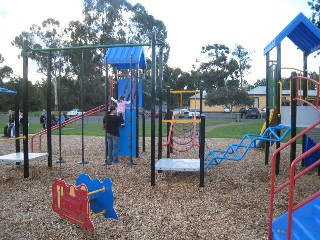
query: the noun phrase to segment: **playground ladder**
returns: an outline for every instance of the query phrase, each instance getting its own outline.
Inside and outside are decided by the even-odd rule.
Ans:
[[[237,161],[241,160],[245,156],[249,149],[258,147],[264,141],[279,142],[283,140],[287,134],[291,131],[291,127],[282,125],[278,125],[276,126],[272,126],[267,128],[262,135],[256,134],[247,134],[242,138],[238,144],[231,144],[224,150],[212,150],[207,153],[205,157],[205,169],[212,165],[216,165],[220,164],[224,160],[228,160]],[[278,130],[282,130],[285,132],[280,133],[280,135],[276,134]]]

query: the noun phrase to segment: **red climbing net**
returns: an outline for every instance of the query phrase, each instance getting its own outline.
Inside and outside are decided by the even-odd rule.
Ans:
[[[178,152],[186,152],[192,149],[200,146],[199,143],[197,136],[197,123],[193,121],[187,122],[183,121],[179,122],[172,121],[171,123],[170,121],[170,127],[166,142],[162,144],[164,145],[162,146],[169,146],[174,150]],[[174,119],[174,115],[172,113],[172,120]]]

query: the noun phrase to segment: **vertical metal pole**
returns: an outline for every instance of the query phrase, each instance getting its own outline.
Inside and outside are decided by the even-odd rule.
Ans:
[[[56,99],[58,102],[59,116],[58,120],[59,118],[59,159],[55,162],[57,163],[61,163],[59,164],[65,163],[65,160],[62,159],[62,147],[61,130],[62,130],[61,127],[61,63],[61,57],[59,60],[59,76],[57,85],[58,89],[57,93],[58,93],[57,99]]]
[[[81,110],[82,114],[81,115],[81,135],[82,153],[82,160],[79,162],[77,163],[82,164],[88,164],[89,162],[84,159],[84,113],[83,115],[84,109],[84,54],[82,50],[81,61],[81,69],[80,86],[80,94]]]
[[[155,186],[155,103],[156,99],[155,95],[156,75],[156,36],[155,32],[152,32],[151,37],[152,60],[151,73],[151,94],[152,98],[151,111],[151,186]]]
[[[200,90],[200,114],[202,114],[203,108],[203,88],[201,85]]]
[[[144,97],[143,90],[144,92],[144,82],[142,82],[142,94],[141,92],[142,100],[142,106],[144,113],[143,111],[142,118],[142,129],[143,145],[143,152],[145,152],[146,141],[145,140],[145,132],[146,134],[145,129],[146,129],[145,120],[145,112]],[[145,69],[143,72],[143,79],[145,79]]]
[[[203,88],[204,87],[200,86],[200,116],[202,115],[202,111],[203,105],[202,106],[203,96]],[[201,135],[202,133],[200,130],[199,135],[199,139],[198,137],[199,141],[200,143],[201,141],[201,137],[202,139]],[[199,149],[199,158],[201,154],[200,151],[200,147]]]
[[[130,166],[136,165],[135,161],[134,163],[133,160],[133,147],[132,149],[134,139],[133,138],[133,131],[134,133],[133,126],[133,102],[136,97],[137,99],[137,95],[134,95],[133,88],[134,87],[133,84],[134,84],[133,79],[133,71],[132,54],[131,52],[130,61],[130,94],[131,98],[130,107],[130,119],[129,117],[130,125],[130,162],[127,164]]]
[[[170,86],[167,86],[167,115],[168,119],[170,119],[172,112],[171,113],[172,107],[171,107],[170,90]],[[170,145],[167,145],[167,158],[170,158],[171,149]],[[170,123],[168,121],[167,126],[167,138],[169,135]],[[167,140],[169,140],[168,138]]]
[[[291,111],[291,138],[294,138],[296,135],[296,126],[297,108],[297,102],[298,101],[294,100],[297,96],[297,80],[296,78],[292,78],[296,76],[296,72],[292,72],[291,75],[291,82],[292,80],[291,89],[291,105],[290,103]],[[290,152],[290,162],[292,162],[296,157],[296,141],[294,141],[293,143],[292,141]]]
[[[266,130],[269,126],[269,114],[270,114],[269,110],[270,106],[268,106],[269,92],[269,87],[268,89],[269,82],[268,84],[269,80],[271,67],[269,63],[270,59],[270,54],[269,51],[266,55],[266,104],[266,121]],[[270,143],[269,141],[265,141],[265,165],[269,164],[268,163],[270,147]]]
[[[270,83],[269,82],[270,72],[272,68],[270,65],[270,54],[269,51],[266,55],[266,78],[267,82],[266,87],[266,106],[267,110],[266,115],[266,130],[269,126],[269,120],[270,110],[269,112],[270,106],[268,106],[269,92],[269,87],[268,87]],[[269,161],[270,146],[270,142],[269,141],[265,141],[265,147],[264,164],[267,165]]]
[[[139,98],[139,93],[142,94],[139,90],[140,83],[139,72],[139,65],[137,62],[136,67],[136,71],[135,84],[136,88],[135,91],[136,105],[135,107],[136,111],[135,116],[136,122],[135,126],[136,130],[136,140],[135,138],[136,146],[136,158],[140,157],[139,156],[139,103],[140,105]]]
[[[305,52],[303,52],[303,77],[308,77],[308,71],[307,60],[308,54]],[[308,92],[308,81],[303,81],[303,99],[306,100],[307,100]],[[302,152],[303,154],[306,150],[306,135],[303,135],[302,140]],[[305,159],[303,159],[301,163],[303,167],[304,165],[305,167]]]
[[[200,160],[200,182],[199,186],[202,187],[204,187],[204,157],[205,139],[205,117],[202,113],[201,115],[200,132],[201,139],[200,140],[200,146],[199,150]]]
[[[158,89],[159,105],[159,125],[158,142],[158,159],[161,159],[162,157],[162,91],[163,73],[163,47],[161,47],[159,53],[159,85]]]
[[[107,118],[106,120],[108,112],[109,104],[109,87],[108,66],[108,58],[106,58],[106,72],[105,89],[105,112],[104,117],[106,122]],[[107,129],[108,127],[106,123],[105,128],[105,162],[107,162],[108,158],[108,150],[107,133]]]
[[[276,96],[276,107],[278,115],[277,121],[277,125],[281,123],[281,117],[279,113],[280,111],[280,102],[281,104],[280,97],[280,91],[278,81],[282,80],[281,79],[281,56],[281,42],[277,47],[277,57],[276,72],[275,76],[276,78],[274,82],[276,86],[276,92],[275,90]],[[276,172],[277,176],[279,174],[280,162],[280,152],[278,152],[278,153],[276,156]],[[280,148],[280,142],[276,142],[276,149]],[[280,130],[276,130],[277,135],[280,136]]]
[[[133,139],[133,126],[132,121],[133,117],[132,114],[134,97],[133,92],[133,78],[132,61],[132,51],[131,49],[130,62],[130,94],[131,98],[130,105],[130,164],[132,167],[133,159],[133,151],[132,147]]]
[[[52,51],[50,51],[48,56],[48,60],[47,79],[47,139],[48,159],[48,167],[52,167],[52,132],[51,128],[52,124],[51,107],[51,100],[52,84],[51,80],[52,76],[51,77],[52,63]]]
[[[19,137],[20,133],[20,121],[19,116],[20,106],[19,99],[20,101],[19,94],[19,85],[17,81],[15,84],[16,93],[15,96],[15,136],[16,138]],[[17,139],[15,140],[16,150],[17,153],[20,152],[20,141],[21,140]]]
[[[28,178],[29,176],[29,165],[28,144],[28,41],[25,40],[23,43],[23,136],[25,136],[25,139],[23,139],[23,143],[24,163],[24,178]]]

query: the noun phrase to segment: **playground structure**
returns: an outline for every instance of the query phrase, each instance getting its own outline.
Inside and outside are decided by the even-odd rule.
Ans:
[[[137,109],[142,107],[143,78],[132,76],[129,74],[122,74],[120,73],[115,75],[115,79],[108,77],[109,80],[108,85],[109,90],[107,96],[113,97],[123,96],[128,100],[132,99],[131,103],[126,108],[125,121],[126,127],[120,129],[120,141],[119,143],[121,147],[119,152],[119,156],[130,156],[132,161],[132,157],[138,157],[139,150],[138,131],[139,121]],[[135,46],[133,47],[117,47],[109,49],[104,59],[104,64],[109,65],[109,64],[118,71],[118,68],[129,68],[130,72],[132,72],[132,67],[140,68],[139,67],[145,68],[146,66],[143,49],[141,46]],[[72,118],[66,121],[51,127],[51,131],[60,129],[60,128],[72,123],[82,120],[82,119],[100,112],[105,111],[105,104],[103,104],[87,111],[83,114]],[[39,149],[41,152],[42,144],[42,136],[48,133],[47,128],[31,136],[31,151],[34,151],[34,146],[35,138],[38,137]],[[107,103],[108,105],[112,104],[109,97]],[[115,91],[114,86],[115,84],[118,91]],[[136,71],[136,75],[138,75],[139,71]],[[106,159],[108,153],[106,151]]]
[[[103,215],[107,218],[112,218],[118,221],[118,217],[113,207],[113,203],[114,199],[112,189],[112,183],[109,178],[105,178],[103,182],[96,178],[92,180],[88,174],[80,174],[76,181],[75,185],[71,184],[67,185],[63,179],[56,179],[52,185],[52,209],[62,218],[66,219],[82,228],[91,230],[95,229],[91,219]],[[90,214],[92,210],[93,214]]]
[[[170,93],[167,97],[167,102],[170,103],[167,110],[167,114],[166,118],[162,122],[167,124],[168,131],[167,134],[167,141],[164,143],[162,143],[162,146],[168,146],[171,148],[170,153],[173,150],[180,152],[185,152],[193,148],[200,148],[199,139],[199,132],[198,125],[196,125],[200,123],[200,120],[196,120],[196,113],[192,118],[194,119],[187,120],[183,120],[179,121],[180,115],[176,116],[172,109],[173,108],[170,99],[172,95],[177,94],[179,95],[179,107],[181,112],[183,104],[183,94],[190,93],[199,93],[201,90],[169,90],[169,88],[166,90]],[[182,148],[175,148],[176,145],[184,147]]]
[[[191,152],[192,148],[194,153],[198,153],[195,155],[199,156],[199,151],[200,147],[199,138],[197,132],[199,132],[198,127],[201,121],[197,119],[187,120],[182,120],[176,119],[172,112],[172,119],[163,120],[163,122],[168,123],[169,125],[167,140],[161,146],[167,146],[167,158],[161,158],[156,164],[155,168],[160,171],[164,170],[189,171],[200,171],[200,159],[174,159],[170,158],[170,151],[183,152]],[[200,182],[202,181],[200,178]]]
[[[291,127],[282,125],[278,125],[276,126],[267,128],[262,135],[256,134],[245,134],[238,144],[232,144],[228,146],[226,150],[211,150],[207,153],[205,158],[206,162],[205,165],[205,169],[212,165],[218,165],[224,160],[238,161],[243,159],[249,149],[259,147],[262,141],[273,142],[281,142],[287,135],[291,131]],[[282,134],[281,131],[285,131]]]
[[[204,187],[204,144],[205,134],[204,130],[205,122],[205,116],[202,116],[200,120],[196,118],[195,114],[193,119],[176,119],[171,106],[167,105],[167,110],[166,119],[161,120],[159,116],[159,138],[158,161],[153,163],[151,177],[152,184],[155,180],[154,179],[155,170],[162,171],[200,171],[200,181],[199,186]],[[186,152],[192,149],[197,150],[197,158],[177,159],[170,158],[170,154],[173,150],[179,152]],[[182,93],[194,93],[199,92],[202,100],[202,91],[198,90],[175,91],[171,90],[167,86],[167,102],[171,103],[170,99],[170,94],[180,94],[179,106],[182,107]],[[167,140],[162,143],[162,123],[167,123]],[[162,158],[162,146],[167,146],[167,158]],[[202,105],[200,100],[200,114],[202,109]],[[199,137],[197,133],[197,132],[199,132]],[[162,98],[160,94],[160,99]]]
[[[41,136],[47,133],[47,153],[42,153],[43,155],[48,157],[48,167],[52,167],[52,131],[56,128],[52,128],[51,115],[51,74],[52,64],[53,52],[73,50],[96,49],[111,49],[119,47],[125,47],[125,49],[129,49],[128,53],[131,58],[131,61],[124,63],[130,66],[132,72],[132,66],[138,66],[141,62],[135,63],[132,60],[132,52],[134,51],[133,47],[151,46],[153,56],[155,53],[155,47],[158,45],[162,46],[164,42],[157,43],[155,36],[154,32],[150,43],[138,44],[101,45],[91,46],[84,46],[68,47],[56,48],[34,49],[30,48],[26,39],[23,44],[23,52],[22,56],[23,60],[23,106],[24,126],[23,135],[26,137],[23,139],[24,153],[23,161],[24,163],[24,177],[29,178],[29,156],[28,133],[28,83],[28,52],[31,51],[39,53],[48,53],[48,61],[47,92],[47,122],[48,122],[46,131],[42,131],[35,136],[39,136],[40,142],[41,145]],[[105,102],[104,106],[105,114],[107,114],[107,110],[109,106],[109,93],[110,87],[107,79],[106,81],[105,88]],[[89,162],[84,160],[84,151],[83,128],[83,124],[84,114],[81,115],[82,127],[82,161],[78,163],[84,164]],[[81,88],[81,108],[83,111],[83,86]],[[152,75],[155,79],[155,61],[152,64]],[[109,70],[108,69],[108,62],[106,62],[106,78],[108,79]],[[84,58],[82,54],[81,69],[81,73],[83,70]],[[81,86],[83,85],[83,77],[81,76],[80,80]],[[80,120],[75,118],[69,122],[64,123],[68,124],[73,121]],[[58,163],[63,163],[62,158],[55,162]],[[61,122],[58,127],[59,131],[61,131]],[[107,138],[105,133],[105,141],[107,146]],[[106,159],[108,154],[106,147]],[[35,148],[32,144],[32,150]],[[11,158],[8,160],[14,162]],[[59,134],[60,138],[61,140],[61,134]],[[136,110],[138,110],[137,106]],[[132,136],[130,136],[131,140]]]
[[[315,209],[320,209],[319,199],[320,191],[314,194],[298,204],[294,203],[294,192],[295,182],[309,171],[318,166],[318,176],[320,173],[320,162],[319,155],[320,141],[319,137],[320,111],[319,105],[320,91],[320,81],[308,78],[307,58],[309,54],[320,49],[320,30],[301,13],[300,13],[265,47],[264,52],[266,59],[267,98],[266,129],[271,124],[282,124],[291,127],[291,139],[280,147],[280,142],[276,142],[276,150],[272,156],[272,170],[270,182],[271,187],[270,194],[270,203],[269,224],[268,239],[303,239],[316,239],[320,236],[319,215]],[[282,106],[281,101],[282,86],[280,81],[281,76],[281,43],[286,36],[303,52],[303,68],[297,75],[295,68],[291,75],[290,106]],[[290,146],[290,175],[289,180],[282,184],[276,183],[276,179],[275,175],[279,174],[280,158],[280,154],[283,149]],[[288,211],[274,220],[275,195],[285,187],[289,187],[288,206]],[[308,83],[314,83],[316,93],[313,100],[308,95]],[[303,150],[300,156],[296,157],[296,140],[301,138]],[[265,163],[268,164],[270,142],[268,140],[265,144]],[[277,51],[277,60],[270,60],[270,52],[275,46]],[[300,162],[305,169],[298,173],[296,171],[296,164]],[[274,108],[276,112],[273,117],[270,122],[269,111]],[[310,160],[311,154],[313,158],[310,162],[305,161],[308,157]],[[301,132],[297,134],[299,128]]]
[[[222,157],[218,155],[219,151],[212,151],[208,157],[207,166],[219,164],[223,159],[230,160],[240,160],[244,154],[237,151],[241,148],[244,153],[249,149],[257,146],[260,141],[264,141],[266,149],[266,156],[269,152],[269,142],[277,142],[277,151],[273,154],[272,161],[272,169],[276,172],[277,163],[279,159],[278,156],[282,149],[279,144],[283,139],[284,135],[278,134],[285,129],[285,133],[289,133],[289,127],[280,123],[286,119],[283,115],[284,108],[282,107],[283,111],[272,115],[277,117],[276,119],[275,126],[270,126],[270,109],[280,109],[280,97],[278,85],[276,82],[270,83],[271,79],[280,79],[281,62],[279,60],[276,65],[269,66],[270,61],[268,53],[271,49],[268,48],[266,53],[267,57],[267,76],[268,86],[267,99],[268,101],[265,131],[260,136],[251,135],[245,136],[243,140],[241,140],[239,144],[231,144],[226,150],[222,152]],[[290,141],[283,146],[293,146],[292,157],[292,163],[293,165],[305,158],[309,154],[319,150],[319,143],[305,152],[297,158],[295,158],[294,144],[297,138],[303,137],[318,126],[320,122],[315,122],[315,124],[308,128],[300,134],[296,135],[296,129],[300,126],[297,123],[298,110],[297,102],[301,102],[309,105],[310,109],[315,111],[319,111],[319,83],[317,86],[317,93],[315,101],[315,106],[306,100],[306,96],[299,97],[297,94],[301,89],[298,90],[296,80],[301,79],[314,82],[305,76],[292,76],[293,85],[290,110],[291,111],[290,126],[292,137]],[[276,234],[277,231],[285,233],[289,240],[290,236],[293,225],[288,220],[288,225],[282,224],[281,230],[278,230],[271,234]],[[155,145],[152,144],[151,160],[152,176],[151,184],[154,185],[154,176],[155,164],[154,160],[155,156],[154,153]],[[152,110],[151,120],[152,130],[152,136],[151,140],[153,144],[155,137],[154,132],[154,104]],[[201,152],[200,153],[200,173],[202,168],[205,168],[205,162]],[[289,215],[294,216],[294,210],[298,211],[299,207],[306,204],[307,202],[302,204],[298,204],[298,207],[291,208],[292,212],[287,214]],[[284,185],[293,188],[293,181],[298,177],[292,176],[289,182]],[[155,66],[153,66],[153,70],[152,83],[154,88],[155,79]],[[315,167],[319,164],[319,160],[310,165],[306,170]],[[204,137],[199,142],[200,148],[204,146]],[[317,43],[319,47],[319,35],[317,31],[315,34],[318,40]],[[310,198],[314,199],[319,199],[318,194]],[[243,144],[245,140],[249,140],[249,144]],[[170,124],[179,121],[172,119]],[[200,125],[202,129],[204,126],[204,121]],[[307,92],[306,89],[302,89],[304,94]],[[155,88],[151,89],[155,94]],[[273,205],[269,208],[273,211]],[[265,133],[267,131],[266,136],[262,137]],[[301,23],[305,23],[304,18]],[[278,44],[273,43],[273,47]],[[315,48],[310,48],[313,50],[318,50]],[[200,137],[205,135],[200,133]],[[154,52],[153,54],[153,60],[155,57]],[[204,133],[203,128],[200,132]],[[302,45],[297,44],[299,48]],[[202,115],[201,120],[205,118]],[[270,98],[271,95],[276,97]],[[305,88],[308,84],[304,84]],[[306,172],[304,172],[299,175],[300,176]],[[273,183],[276,179],[272,179]],[[311,52],[305,51],[309,54]],[[317,118],[318,114],[314,116]],[[50,133],[48,130],[48,137]],[[230,154],[233,156],[226,156]],[[274,120],[273,116],[271,119]],[[271,235],[269,237],[271,240]]]
[[[127,104],[124,116],[125,123],[125,127],[119,130],[120,135],[119,146],[121,146],[119,150],[119,156],[130,156],[130,165],[136,165],[133,161],[133,157],[139,157],[139,108],[143,108],[143,90],[144,78],[139,76],[139,70],[146,70],[146,61],[143,48],[142,46],[136,46],[134,47],[120,47],[108,49],[104,59],[104,63],[107,69],[109,64],[116,72],[115,77],[115,85],[111,84],[108,86],[110,91],[106,91],[106,103],[113,97],[117,100],[120,96],[124,96],[124,99],[130,101],[130,104]],[[128,71],[128,74],[119,73],[118,71]],[[107,146],[106,148],[106,160],[107,158]],[[110,94],[114,92],[114,96]]]
[[[268,236],[269,239],[291,239],[291,235],[300,240],[300,235],[309,236],[309,239],[316,239],[320,234],[319,220],[317,210],[311,210],[312,208],[320,209],[319,197],[320,193],[316,193],[301,203],[294,206],[293,202],[294,182],[300,177],[313,168],[320,165],[319,152],[320,147],[319,130],[320,108],[319,110],[320,86],[319,81],[307,77],[307,56],[320,48],[320,30],[314,25],[301,13],[263,50],[266,56],[267,102],[266,122],[262,128],[260,135],[245,135],[239,144],[231,144],[226,150],[212,150],[206,156],[206,161],[204,161],[204,156],[200,153],[200,159],[193,159],[189,161],[198,167],[187,168],[186,166],[179,168],[175,166],[175,162],[182,165],[185,165],[185,161],[181,159],[174,161],[171,159],[160,159],[156,166],[152,154],[151,179],[151,185],[155,184],[155,170],[199,171],[202,176],[204,168],[213,165],[217,165],[224,160],[231,160],[236,161],[241,160],[249,149],[255,147],[261,147],[265,148],[265,164],[268,164],[270,148],[270,144],[274,142],[277,150],[273,153],[272,160],[271,192],[270,203],[270,224]],[[297,47],[303,51],[303,76],[298,76],[292,75],[290,107],[281,106],[281,83],[277,81],[281,79],[281,41],[287,36]],[[290,180],[279,187],[275,189],[275,174],[279,174],[280,158],[280,151],[287,146],[291,147],[290,159],[291,161]],[[290,186],[288,205],[288,213],[272,222],[273,216],[273,202],[275,193],[286,186]],[[308,81],[315,84],[316,94],[313,104],[307,95],[308,91]],[[301,156],[296,157],[296,140],[302,137],[303,152]],[[270,60],[269,52],[277,45],[277,61]],[[299,173],[295,174],[295,166],[299,161],[307,168]],[[292,139],[281,147],[280,143],[290,131]],[[315,156],[312,162],[306,165],[304,160],[312,154]],[[168,167],[163,164],[163,161],[170,162],[174,167]],[[173,136],[173,128],[171,125],[168,137]],[[200,176],[200,186],[204,185],[204,179]],[[302,132],[297,135],[297,129],[303,128]],[[204,139],[200,143],[201,148],[204,143]],[[313,144],[306,144],[306,139]],[[171,144],[169,139],[167,143],[167,147]],[[179,121],[173,119],[171,123]],[[159,153],[162,146],[159,144]],[[283,135],[280,131],[284,131]]]

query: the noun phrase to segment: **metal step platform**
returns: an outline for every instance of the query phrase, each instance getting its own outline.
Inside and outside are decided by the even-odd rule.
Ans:
[[[178,159],[166,158],[162,158],[164,159],[159,159],[159,161],[155,164],[155,168],[156,170],[169,171],[200,171],[200,159]]]
[[[18,153],[13,153],[1,156],[0,157],[0,162],[8,162],[21,164],[21,165],[24,164],[24,153],[22,152],[16,152]],[[36,160],[44,158],[48,156],[48,153],[28,153],[28,155],[29,161]]]

